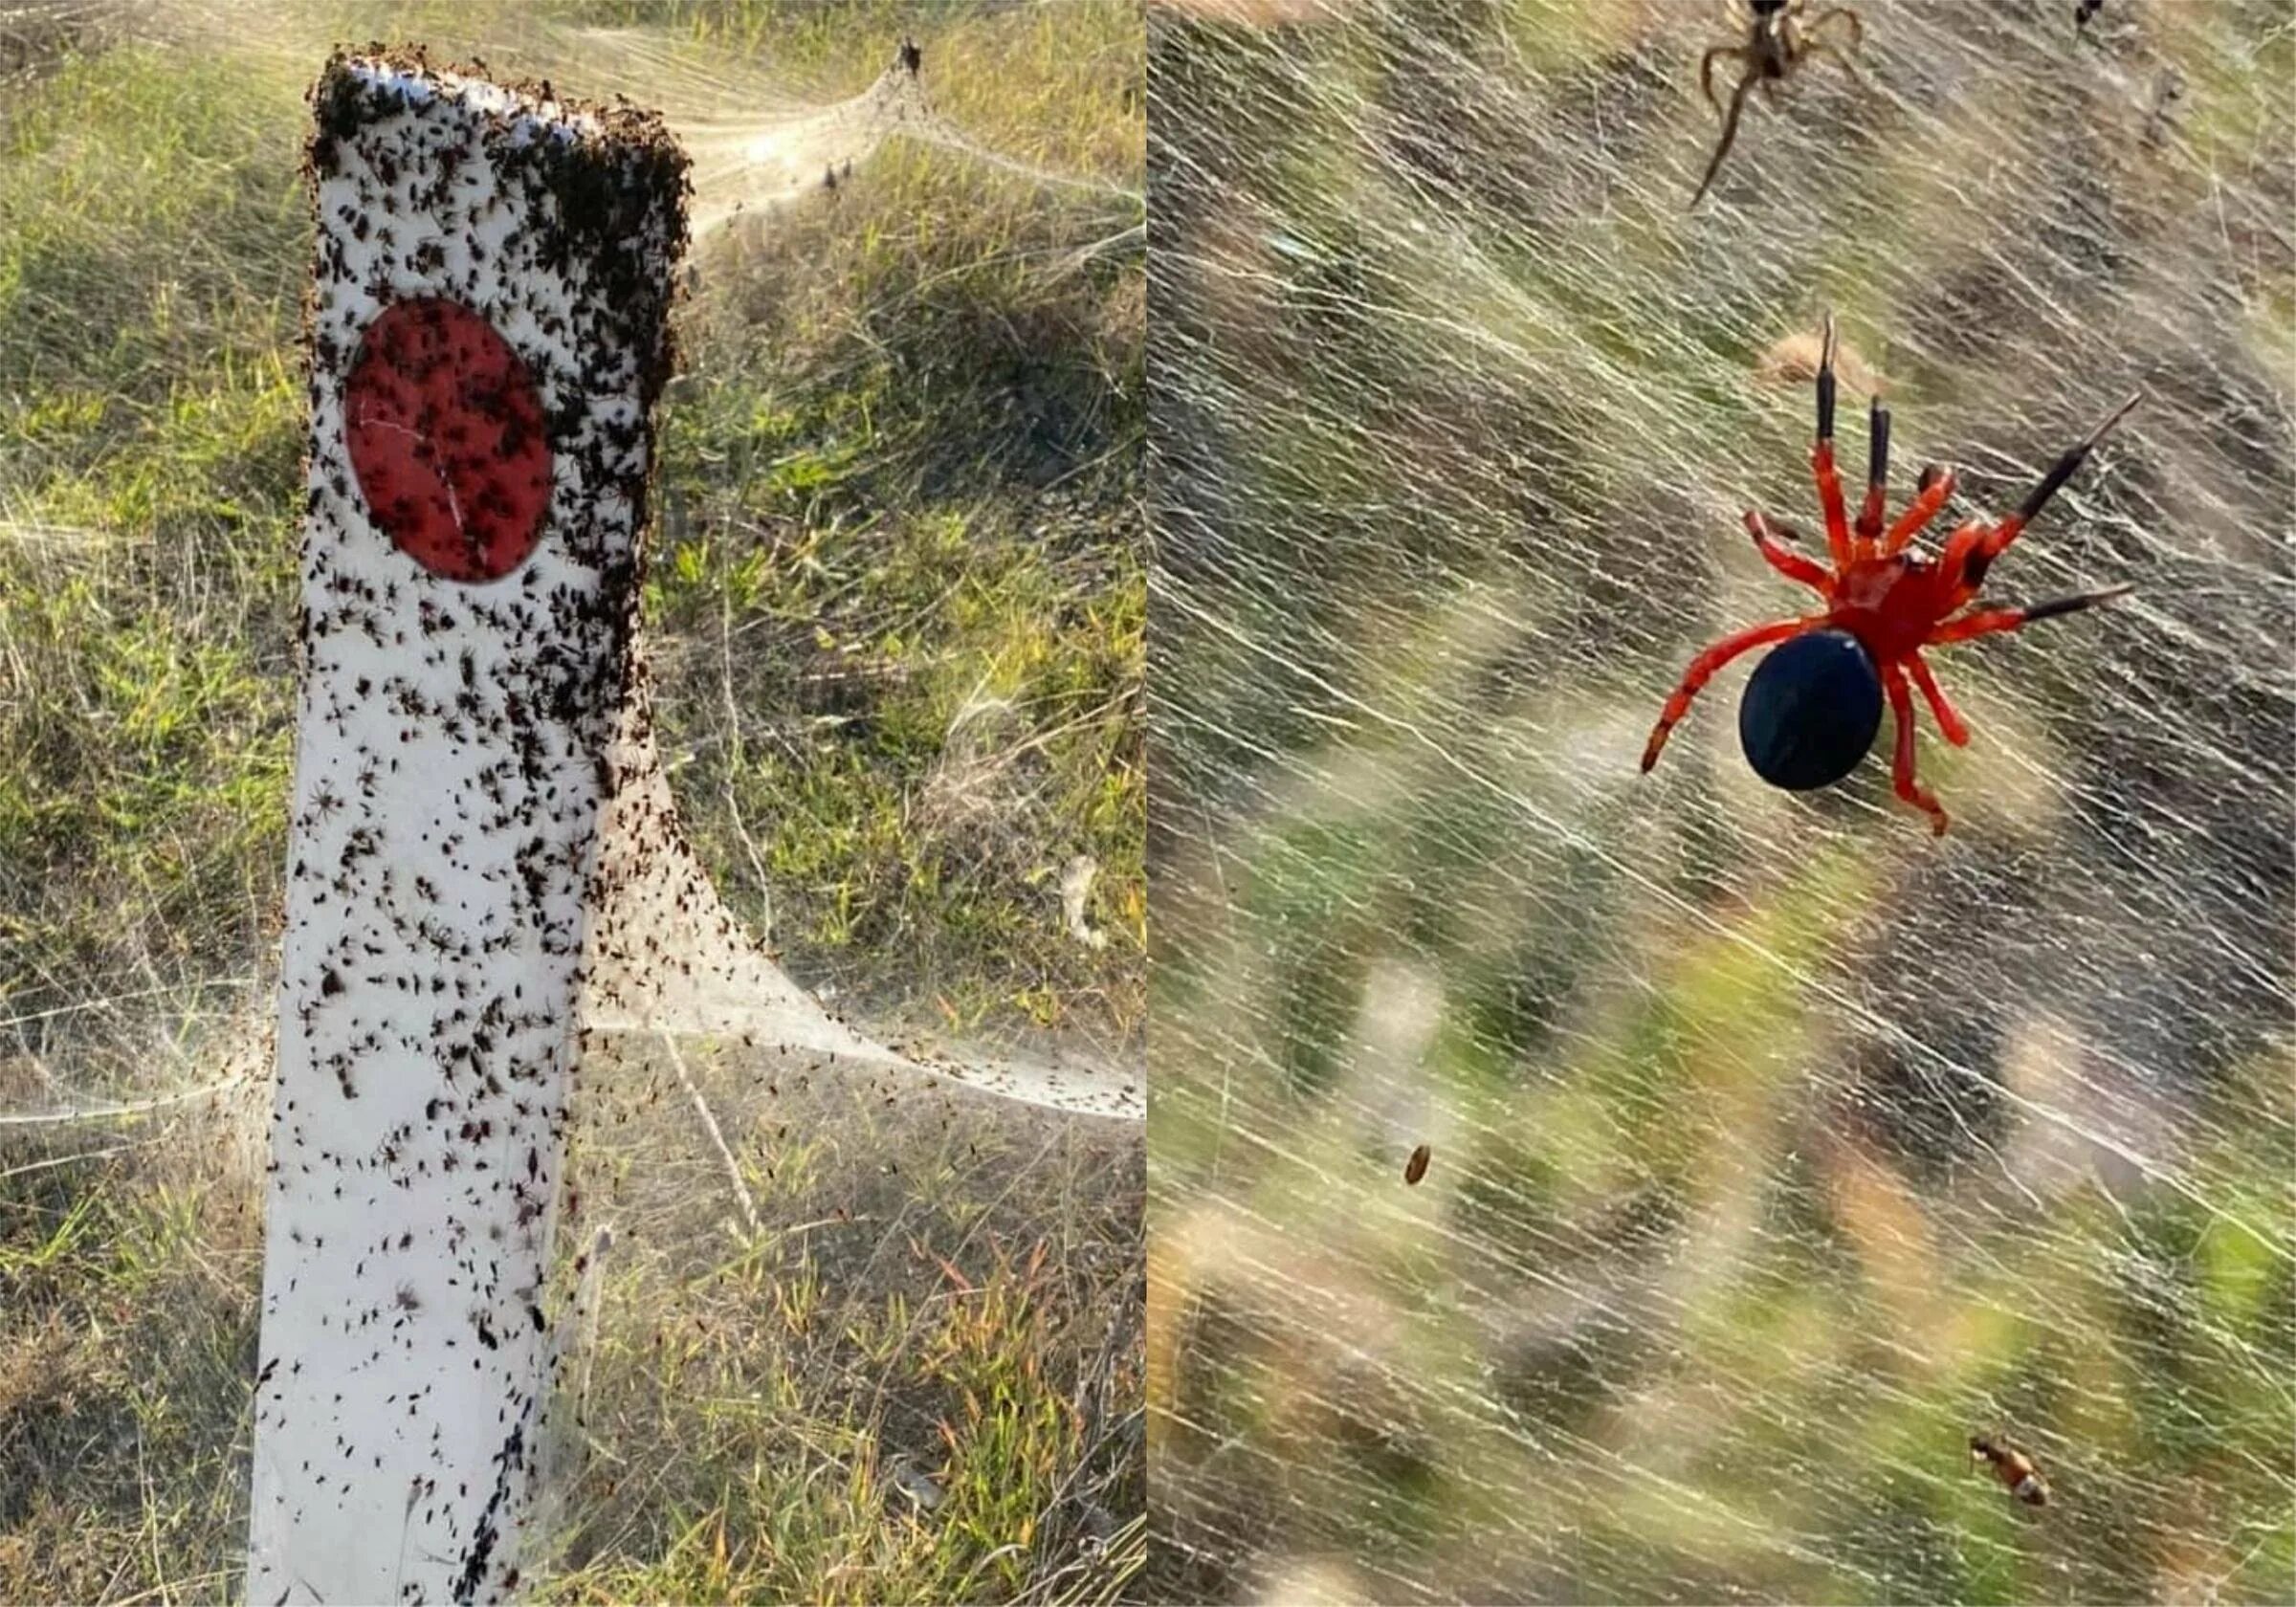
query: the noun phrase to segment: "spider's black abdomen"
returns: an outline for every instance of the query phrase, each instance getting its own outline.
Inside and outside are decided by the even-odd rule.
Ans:
[[[1873,660],[1857,639],[1845,631],[1825,628],[1792,637],[1768,653],[1748,681],[1738,711],[1741,744],[1751,767],[1767,782],[1786,790],[1804,791],[1828,785],[1846,776],[1869,751],[1880,725],[1884,693]]]

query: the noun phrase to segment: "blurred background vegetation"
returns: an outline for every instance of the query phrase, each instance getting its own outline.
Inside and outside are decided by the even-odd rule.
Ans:
[[[1153,658],[1150,1431],[1154,1592],[1191,1600],[2287,1601],[2296,1590],[2296,1039],[2291,1034],[2292,451],[2296,327],[2296,38],[2285,5],[2108,0],[2082,36],[2069,3],[1866,4],[1862,80],[1822,59],[1750,108],[1713,194],[1687,209],[1720,122],[1696,90],[1700,52],[1734,40],[1721,7],[1589,0],[1163,0],[1150,11]],[[1700,645],[1797,605],[1736,523],[1755,505],[1816,529],[1808,475],[1812,335],[1830,307],[1845,331],[1844,455],[1862,464],[1865,390],[1891,398],[1900,488],[1932,458],[1962,470],[1955,518],[2011,508],[2054,456],[2133,387],[2148,400],[1994,574],[2004,601],[2136,581],[2129,605],[1934,656],[1976,737],[1948,751],[1923,717],[1921,767],[1956,822],[1942,841],[1889,797],[1886,752],[1836,790],[1799,798],[1763,789],[1737,755],[1733,706],[1750,658],[1707,690],[1652,777],[1635,765],[1657,708]],[[2055,1491],[2036,1511],[1971,1465],[1978,1432],[2028,1448]]]
[[[309,250],[302,90],[336,42],[403,37],[601,99],[622,92],[732,147],[850,117],[914,33],[936,136],[875,144],[832,187],[720,181],[747,211],[696,241],[679,330],[683,367],[663,407],[660,513],[645,605],[667,759],[703,861],[795,976],[865,1023],[968,1038],[1052,1037],[1137,1055],[1144,996],[1142,27],[1132,7],[779,3],[287,8],[70,0],[0,14],[0,1595],[5,1599],[121,1600],[231,1596],[242,1562],[273,969],[292,751],[292,627],[303,429],[298,334]],[[766,1101],[696,1045],[690,1079],[716,1108],[750,1204],[745,1222],[683,1099],[603,1112],[659,1068],[593,1064],[579,1167],[616,1225],[558,1524],[531,1586],[563,1598],[1086,1599],[1118,1594],[1140,1561],[1139,1132],[980,1106],[938,1125],[814,1087]],[[21,1123],[10,1116],[213,1089],[126,1120]]]

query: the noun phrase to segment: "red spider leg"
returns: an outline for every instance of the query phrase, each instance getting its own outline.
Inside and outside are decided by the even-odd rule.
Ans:
[[[1971,518],[1956,526],[1942,544],[1937,566],[1939,575],[1944,577],[1949,598],[1946,608],[1948,612],[1969,600],[1976,590],[1976,583],[1957,578],[1974,562],[1991,527],[1981,518]],[[1984,565],[1979,561],[1976,565],[1981,570]]]
[[[1768,522],[1758,511],[1749,510],[1744,517],[1745,525],[1761,554],[1774,569],[1791,579],[1810,586],[1823,594],[1830,595],[1831,577],[1822,566],[1781,544],[1773,533]],[[1780,521],[1779,529],[1792,534]]]
[[[1903,801],[1925,811],[1931,817],[1932,833],[1942,835],[1948,828],[1948,816],[1933,795],[1920,785],[1915,777],[1914,728],[1910,693],[1905,672],[1896,663],[1883,665],[1881,674],[1896,725],[1892,772],[1894,792]]]
[[[1890,414],[1877,397],[1871,400],[1869,410],[1869,469],[1867,490],[1854,529],[1854,552],[1859,561],[1869,560],[1876,556],[1876,543],[1883,531],[1889,442]]]
[[[1915,498],[1881,539],[1880,557],[1891,557],[1901,552],[1936,515],[1951,497],[1957,483],[1954,471],[1932,464],[1922,474]]]
[[[2063,453],[2016,512],[1994,527],[1967,561],[1956,581],[1973,591],[1982,583],[1992,561],[2005,550],[2079,468],[2101,439],[2141,400],[2142,392],[2133,394],[2091,431],[2086,439]]]
[[[1711,646],[1692,660],[1676,691],[1669,696],[1648,740],[1640,765],[1645,774],[1654,766],[1672,728],[1685,714],[1693,698],[1722,667],[1747,651],[1823,624],[1827,615],[1821,614],[1762,625],[1734,633]]]
[[[2136,587],[2128,583],[2094,592],[2063,597],[2030,606],[1977,609],[1939,625],[1930,632],[1923,645],[1947,645],[1992,633],[2012,631],[2034,622],[2086,609],[2131,593]]]
[[[1854,559],[1843,490],[1835,463],[1833,439],[1836,397],[1834,363],[1836,338],[1834,321],[1830,313],[1825,317],[1821,362],[1817,378],[1817,437],[1812,453],[1812,466],[1824,514],[1829,553],[1835,572],[1846,570]]]
[[[1946,739],[1954,746],[1966,746],[1970,738],[1968,728],[1957,711],[1946,696],[1917,649],[1908,653],[1905,663],[1913,683],[1922,693]]]

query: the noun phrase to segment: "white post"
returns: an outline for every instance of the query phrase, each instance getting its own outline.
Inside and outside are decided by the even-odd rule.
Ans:
[[[548,1368],[542,1306],[608,748],[625,691],[651,456],[651,412],[671,366],[666,324],[673,267],[684,241],[684,162],[658,121],[627,108],[588,108],[430,68],[417,54],[334,59],[313,92],[317,259],[308,330],[312,415],[303,563],[303,649],[252,1493],[250,1599],[344,1602],[493,1598],[513,1589]]]

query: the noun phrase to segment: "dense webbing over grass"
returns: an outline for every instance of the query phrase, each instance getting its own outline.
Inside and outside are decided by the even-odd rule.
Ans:
[[[1191,1599],[2285,1599],[2296,1580],[2290,928],[2291,681],[2291,38],[2278,7],[2108,4],[2086,42],[2058,4],[1866,6],[1865,89],[1826,60],[1753,104],[1711,196],[1686,211],[1718,130],[1695,79],[1721,9],[1548,0],[1297,7],[1186,0],[1152,19],[1156,784],[1151,1369],[1159,1584]],[[1962,516],[2009,511],[2054,457],[2134,387],[2148,398],[1990,577],[2004,601],[2135,581],[2127,603],[1934,656],[1976,734],[1958,752],[1922,731],[1920,763],[1956,821],[1942,842],[1890,798],[1885,758],[1823,795],[1769,792],[1745,770],[1731,716],[1747,662],[1708,689],[1650,778],[1635,768],[1660,702],[1706,641],[1805,605],[1754,553],[1737,517],[1754,505],[1815,529],[1808,343],[1830,307],[1857,362],[1841,411],[1853,473],[1872,373],[1894,406],[1899,498],[1926,460],[1959,464]],[[2059,1500],[2036,1514],[1970,1468],[1971,1434],[2001,1433],[2038,1454]]]

